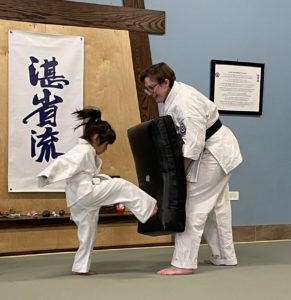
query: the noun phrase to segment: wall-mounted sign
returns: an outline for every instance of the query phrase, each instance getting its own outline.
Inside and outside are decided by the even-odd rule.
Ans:
[[[220,113],[233,114],[247,114],[262,115],[263,84],[264,80],[264,64],[258,63],[241,62],[217,60],[211,60],[211,75],[210,98],[217,106]]]

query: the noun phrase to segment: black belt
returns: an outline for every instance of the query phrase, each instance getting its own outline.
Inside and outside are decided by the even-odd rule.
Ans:
[[[220,120],[221,119],[217,119],[217,120],[211,127],[206,130],[206,135],[205,140],[209,139],[209,138],[221,128],[222,124]]]

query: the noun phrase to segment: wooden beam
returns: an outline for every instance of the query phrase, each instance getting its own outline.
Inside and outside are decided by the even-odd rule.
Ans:
[[[159,114],[157,105],[152,98],[146,95],[143,90],[143,85],[139,82],[138,77],[141,71],[151,65],[152,63],[150,47],[148,35],[147,33],[135,32],[130,31],[129,33],[131,45],[132,55],[136,85],[137,93],[139,104],[140,117],[142,122],[158,117]],[[145,8],[143,0],[123,0],[123,5],[126,7],[136,8],[143,9]]]
[[[51,24],[73,26],[116,29],[159,34],[164,33],[165,23],[165,12],[162,11],[148,10],[136,8],[127,8],[118,6],[114,6],[94,4],[74,2],[59,0],[0,0],[0,19],[37,23]]]

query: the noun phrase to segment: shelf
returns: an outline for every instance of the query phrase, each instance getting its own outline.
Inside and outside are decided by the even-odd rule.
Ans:
[[[70,216],[71,215],[67,214],[63,216],[53,217],[54,216],[46,217],[39,216],[36,218],[25,216],[21,216],[16,218],[0,217],[0,229],[26,228],[39,227],[62,226],[66,226],[70,225],[75,226],[74,222],[70,220]],[[135,216],[130,212],[124,212],[123,214],[111,213],[106,213],[100,214],[99,219],[99,224],[120,223],[132,222],[136,220]]]

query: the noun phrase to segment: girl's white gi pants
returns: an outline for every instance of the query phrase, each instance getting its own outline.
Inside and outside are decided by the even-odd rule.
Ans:
[[[95,243],[97,235],[97,230],[99,211],[102,206],[111,205],[122,203],[143,223],[147,221],[151,215],[157,201],[133,184],[125,180],[117,178],[107,180],[101,180],[100,183],[94,186],[94,190],[83,198],[76,204],[70,207],[71,215],[71,219],[76,223],[78,230],[79,247],[74,260],[72,271],[75,272],[85,273],[89,271],[92,253]]]
[[[202,157],[199,169],[198,182],[187,182],[186,220],[186,227],[184,232],[175,234],[175,248],[171,263],[174,267],[196,269],[197,265],[198,253],[200,245],[202,234],[206,240],[212,252],[211,263],[218,265],[236,265],[237,261],[233,241],[232,229],[231,210],[229,195],[229,188],[228,183],[230,178],[230,174],[226,175],[223,171],[219,164],[209,151],[205,150]]]

